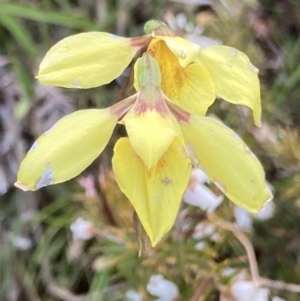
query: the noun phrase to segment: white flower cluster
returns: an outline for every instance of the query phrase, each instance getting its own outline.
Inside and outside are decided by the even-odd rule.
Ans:
[[[179,294],[179,291],[177,285],[171,281],[164,278],[164,276],[160,274],[155,274],[150,277],[150,278],[148,283],[146,287],[147,291],[153,296],[158,297],[155,301],[174,301],[178,298]],[[143,295],[140,293],[134,290],[131,289],[126,292],[125,296],[125,300],[128,301],[143,301]]]
[[[206,174],[202,170],[198,168],[193,168],[190,179],[189,184],[183,196],[183,200],[188,204],[198,207],[205,211],[210,212],[214,212],[218,206],[222,203],[223,199],[223,195],[218,196],[211,191],[208,187],[203,184],[210,183],[210,181]]]
[[[268,298],[270,293],[268,288],[262,287],[247,279],[247,275],[242,272],[235,277],[234,277],[230,285],[223,288],[221,291],[220,301],[278,301],[286,301],[275,295],[272,299]]]
[[[195,245],[195,249],[199,250],[203,250],[206,246],[207,242],[202,240],[206,239],[210,241],[215,242],[219,241],[220,237],[215,226],[211,223],[207,221],[204,221],[200,223],[195,227],[194,232],[192,236],[195,240],[201,240]]]

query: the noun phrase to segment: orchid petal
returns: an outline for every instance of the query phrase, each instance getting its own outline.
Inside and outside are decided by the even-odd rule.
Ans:
[[[182,121],[180,123],[187,146],[194,151],[194,155],[196,155],[199,167],[205,170],[209,177],[225,194],[229,199],[239,206],[251,212],[257,212],[273,196],[265,183],[265,176],[264,171],[259,161],[237,134],[220,122],[209,117],[192,116],[188,122]]]
[[[91,88],[106,84],[110,82],[122,74],[124,70],[129,64],[138,50],[143,45],[139,45],[137,41],[133,39],[125,38],[102,32],[90,32],[75,35],[65,38],[53,46],[47,53],[40,66],[39,73],[37,77],[43,84],[58,86],[69,88]]]
[[[187,186],[191,169],[191,164],[184,147],[183,142],[180,138],[175,138],[170,147],[160,160],[156,166],[148,170],[141,159],[133,150],[130,145],[128,138],[121,138],[117,143],[114,149],[113,167],[118,185],[131,202],[144,228],[150,239],[152,246],[155,246],[174,224],[179,208],[184,191]]]
[[[27,154],[24,160],[22,161],[15,186],[25,190],[36,190],[44,186],[66,181],[76,176],[86,168],[101,153],[108,142],[114,128],[117,122],[117,117],[111,114],[109,109],[98,110],[96,109],[82,110],[66,116],[60,120],[49,130],[39,137]]]
[[[207,47],[202,48],[199,57],[199,61],[209,70],[213,83],[214,81],[217,96],[222,98],[231,103],[235,104],[248,106],[253,112],[254,121],[257,126],[260,126],[261,122],[261,111],[260,88],[258,76],[258,69],[253,65],[245,54],[233,48],[218,45],[218,46]]]
[[[169,116],[164,117],[154,110],[149,110],[141,115],[137,115],[132,112],[132,113],[127,114],[123,120],[129,137],[131,146],[135,152],[139,155],[148,169],[149,169],[156,165],[162,156],[168,149],[176,134],[176,132],[172,120]]]
[[[205,67],[200,64],[195,63],[188,66],[184,69],[185,82],[184,80],[181,87],[178,87],[178,99],[171,99],[185,110],[192,113],[196,115],[200,115],[204,116],[206,113],[208,108],[212,105],[215,100],[215,88],[209,73],[208,72]]]

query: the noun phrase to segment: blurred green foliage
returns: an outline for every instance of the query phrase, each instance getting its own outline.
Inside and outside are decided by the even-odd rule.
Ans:
[[[66,36],[80,32],[96,30],[132,36],[141,34],[144,22],[156,18],[170,20],[178,13],[184,13],[192,24],[201,26],[205,35],[237,48],[248,54],[261,71],[264,132],[254,129],[249,112],[217,100],[209,112],[216,115],[238,132],[261,160],[267,172],[268,181],[274,186],[276,210],[274,217],[266,222],[255,222],[253,232],[249,235],[255,249],[262,276],[291,283],[300,283],[300,255],[299,251],[300,223],[300,136],[299,132],[300,118],[300,72],[299,59],[300,31],[296,16],[300,16],[300,4],[296,1],[261,1],[259,6],[255,1],[219,0],[211,7],[177,3],[169,1],[147,0],[134,1],[76,0],[8,1],[0,0],[0,114],[0,174],[1,189],[0,206],[0,300],[11,301],[104,300],[111,301],[124,300],[124,294],[130,288],[134,288],[152,300],[146,291],[146,285],[151,275],[159,273],[178,284],[181,294],[181,300],[190,300],[206,277],[210,276],[215,280],[206,287],[201,300],[219,300],[218,291],[221,284],[225,285],[230,280],[221,276],[224,267],[248,268],[245,250],[231,233],[223,229],[218,229],[221,239],[217,242],[207,241],[207,247],[201,251],[195,249],[195,241],[191,235],[197,223],[207,218],[199,209],[183,205],[184,217],[179,216],[177,225],[163,242],[153,251],[141,237],[137,239],[131,206],[119,190],[111,174],[110,161],[113,143],[109,145],[106,151],[84,174],[93,176],[97,194],[88,198],[76,180],[32,193],[24,193],[11,187],[20,161],[36,137],[62,116],[75,108],[102,107],[120,100],[131,88],[125,75],[107,86],[85,91],[67,90],[41,87],[34,78],[39,62],[51,45]],[[92,221],[100,232],[97,237],[88,242],[73,241],[69,227],[77,216],[83,216]],[[233,222],[232,205],[225,201],[216,212],[225,219]],[[299,294],[274,289],[273,292],[291,301],[299,300]],[[27,237],[32,245],[23,249],[15,242],[18,237]],[[115,138],[125,134],[121,128],[115,131]],[[143,246],[142,255],[138,257],[139,249],[138,240]],[[184,231],[181,223],[188,224],[188,230]],[[285,17],[286,8],[290,14],[290,19]],[[185,30],[178,30],[181,35]]]

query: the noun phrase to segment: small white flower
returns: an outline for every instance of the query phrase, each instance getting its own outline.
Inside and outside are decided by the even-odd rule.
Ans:
[[[22,236],[11,234],[9,237],[10,240],[14,247],[21,250],[25,251],[31,249],[32,245],[32,241],[29,238]]]
[[[262,221],[270,219],[274,216],[275,209],[275,205],[273,201],[268,201],[264,206],[258,213],[254,214],[253,215],[254,218]]]
[[[208,239],[211,241],[215,242],[219,241],[220,237],[218,231],[217,233],[216,228],[212,223],[205,221],[196,225],[194,232],[192,235],[193,238],[197,240],[200,239]],[[203,241],[199,241],[195,246],[195,249],[198,250],[202,250],[207,246],[207,242]]]
[[[150,294],[160,298],[155,301],[173,301],[178,297],[179,293],[178,288],[176,284],[164,278],[162,274],[156,274],[151,276],[149,281],[147,285],[147,290]]]
[[[223,200],[223,195],[218,196],[213,193],[209,188],[204,185],[204,183],[209,183],[210,181],[207,176],[202,170],[196,168],[192,171],[190,179],[189,184],[183,196],[183,200],[190,205],[196,206],[208,212],[213,212],[220,205]]]
[[[201,222],[196,225],[194,232],[192,236],[195,239],[202,239],[208,237],[208,238],[212,236],[216,233],[216,228],[212,223],[206,222]]]
[[[286,300],[281,298],[277,296],[276,296],[272,298],[272,301],[286,301]]]
[[[268,201],[260,211],[254,214],[251,214],[245,210],[237,206],[234,207],[234,215],[236,222],[236,223],[242,230],[247,231],[251,231],[252,229],[253,222],[253,218],[262,221],[270,219],[274,216],[275,210],[275,205],[273,201]]]
[[[235,206],[234,209],[234,215],[236,222],[239,228],[245,231],[251,231],[252,229],[252,223],[253,225],[252,217],[249,212],[248,212],[242,208]]]
[[[230,277],[234,274],[236,273],[237,269],[235,268],[229,267],[227,267],[223,269],[222,274],[223,277]]]
[[[269,290],[266,288],[262,288],[254,284],[253,282],[244,280],[238,280],[232,284],[230,292],[235,301],[268,301]]]
[[[70,229],[72,233],[74,239],[88,240],[94,237],[98,232],[98,231],[95,227],[92,222],[89,221],[82,218],[83,217],[78,217],[75,222],[70,225]]]
[[[23,212],[20,217],[20,220],[25,223],[30,221],[34,218],[35,212],[34,210],[28,210],[24,212]]]
[[[197,250],[201,251],[205,249],[207,245],[208,244],[204,241],[201,241],[197,243],[194,248]]]
[[[217,196],[207,187],[203,185],[199,184],[193,189],[187,188],[183,196],[184,201],[188,204],[191,205],[198,207],[205,211],[210,212],[214,212],[218,206],[222,203],[223,199],[223,196]]]
[[[125,301],[142,301],[143,299],[143,295],[135,290],[131,289],[129,289],[125,294]]]
[[[194,177],[195,181],[196,181],[200,184],[208,183],[212,182],[210,180],[204,171],[199,168],[193,168],[192,172],[191,173],[191,177]]]
[[[187,24],[187,19],[186,15],[182,13],[178,13],[175,17],[177,25],[180,29],[184,29]]]

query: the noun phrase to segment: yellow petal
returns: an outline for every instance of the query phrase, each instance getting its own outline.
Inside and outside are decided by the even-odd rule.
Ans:
[[[258,74],[258,69],[253,65],[245,54],[233,48],[225,46],[214,46],[212,47],[202,48],[199,55],[199,59],[209,71],[213,82],[214,82],[217,95],[230,103],[248,106],[253,112],[254,121],[257,126],[260,126],[261,122],[261,112],[260,89]]]
[[[110,114],[109,109],[98,110],[96,109],[78,111],[67,116],[58,121],[52,128],[39,137],[27,154],[21,164],[17,179],[16,186],[24,190],[36,190],[44,186],[58,183],[66,181],[74,177],[84,170],[103,150],[107,143],[117,122],[117,116]]]
[[[151,42],[149,48],[147,49],[151,52],[153,47],[155,48],[155,43],[161,44],[163,40],[167,45],[168,47],[176,57],[178,59],[180,66],[185,67],[196,60],[200,52],[201,46],[184,39],[180,37],[158,36]]]
[[[166,233],[170,230],[174,223],[180,206],[182,196],[188,184],[191,168],[191,164],[184,147],[181,139],[176,137],[168,150],[157,164],[149,172],[142,161],[131,148],[128,138],[121,138],[117,143],[114,150],[113,167],[118,184],[123,192],[129,199],[138,215],[143,226],[151,241],[152,246],[156,245]]]
[[[41,63],[37,78],[44,84],[72,88],[91,88],[106,84],[118,77],[129,64],[141,45],[134,46],[133,39],[124,38],[101,32],[90,32],[88,33],[83,33],[71,36],[64,39],[59,42],[50,49]]]
[[[208,109],[212,104],[215,100],[215,88],[207,69],[200,64],[195,63],[186,67],[183,72],[186,80],[182,82],[182,86],[177,86],[178,94],[176,100],[172,99],[172,100],[185,110],[196,115],[205,115]]]
[[[190,152],[191,156],[195,156],[197,165],[206,171],[208,175],[225,194],[229,199],[239,206],[251,212],[257,212],[272,196],[265,183],[265,176],[264,171],[259,161],[237,134],[220,122],[211,118],[206,117],[192,116],[189,123],[183,121],[180,123],[186,144]]]
[[[168,149],[176,134],[176,131],[170,113],[166,116],[162,116],[157,110],[147,110],[138,116],[133,110],[127,114],[123,120],[129,137],[131,146],[134,150],[142,159],[147,168],[149,169],[156,165],[162,156]]]
[[[158,63],[162,74],[162,89],[167,97],[187,111],[200,115],[205,115],[207,108],[215,101],[215,89],[209,73],[205,67],[198,63],[189,64],[186,68],[181,67],[175,55],[170,50],[164,42],[154,44],[156,46],[151,48]]]

